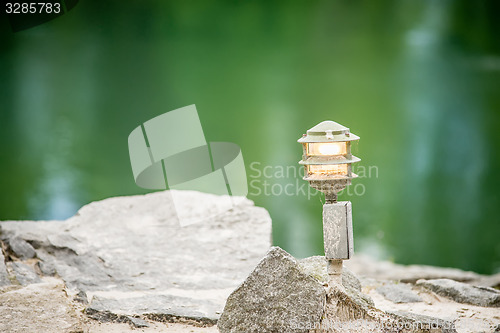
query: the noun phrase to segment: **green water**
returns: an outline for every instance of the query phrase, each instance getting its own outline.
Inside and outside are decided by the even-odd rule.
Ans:
[[[28,30],[12,33],[6,20],[0,24],[0,154],[0,219],[62,219],[73,215],[82,204],[108,197],[149,192],[134,185],[128,154],[127,136],[137,125],[157,115],[187,105],[196,103],[207,141],[232,141],[241,147],[246,165],[251,199],[268,210],[273,220],[273,242],[299,257],[322,254],[321,197],[308,195],[296,167],[302,151],[296,140],[311,126],[326,119],[337,121],[362,138],[354,151],[362,160],[357,170],[362,176],[340,197],[353,203],[355,250],[398,262],[451,266],[490,274],[500,269],[500,37],[499,5],[497,1],[227,1],[83,1],[62,17]]]

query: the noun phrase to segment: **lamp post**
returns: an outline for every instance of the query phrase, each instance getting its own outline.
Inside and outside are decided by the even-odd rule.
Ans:
[[[337,202],[337,193],[352,183],[352,179],[358,176],[352,172],[352,164],[361,160],[351,154],[351,142],[359,140],[358,136],[350,133],[349,129],[333,121],[324,121],[310,129],[297,141],[303,145],[303,156],[299,164],[304,165],[304,180],[307,180],[312,187],[317,189],[325,194],[325,203],[323,207],[323,231],[325,256],[328,261],[328,268],[329,280],[341,284],[342,261],[348,259],[353,255],[352,210],[350,201]]]

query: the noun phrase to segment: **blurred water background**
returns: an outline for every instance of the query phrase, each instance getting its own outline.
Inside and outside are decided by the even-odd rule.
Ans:
[[[149,1],[84,0],[64,16],[30,29],[13,33],[7,21],[1,21],[0,44],[0,219],[63,219],[72,215],[84,204],[112,196],[148,193],[134,184],[128,155],[127,136],[137,125],[157,115],[187,105],[196,103],[207,141],[232,141],[241,147],[246,165],[251,199],[268,210],[273,220],[273,242],[299,257],[323,254],[320,195],[308,196],[308,186],[297,174],[302,147],[295,141],[314,124],[329,118],[351,128],[361,139],[354,153],[363,159],[358,167],[361,177],[340,198],[353,201],[355,251],[398,262],[450,266],[485,273],[500,271],[500,26],[498,1],[433,0],[335,1]]]

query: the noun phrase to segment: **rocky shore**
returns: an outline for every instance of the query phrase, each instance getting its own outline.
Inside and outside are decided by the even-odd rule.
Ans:
[[[203,222],[185,226],[179,225],[171,199],[171,192],[165,191],[139,196],[111,198],[84,206],[75,216],[63,221],[0,221],[0,332],[123,332],[135,330],[147,332],[367,332],[500,332],[500,274],[487,276],[455,269],[426,266],[405,266],[358,256],[346,262],[342,285],[328,285],[326,277],[326,262],[322,256],[298,260],[279,248],[271,246],[271,220],[267,212],[246,199],[239,200],[239,204],[222,214],[212,217],[211,209],[222,197],[190,191],[175,193],[184,196],[187,208]]]

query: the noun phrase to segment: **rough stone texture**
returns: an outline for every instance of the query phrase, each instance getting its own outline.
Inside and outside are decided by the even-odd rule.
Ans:
[[[0,246],[0,287],[6,286],[11,284],[8,273],[7,274],[7,269],[5,265],[5,258],[2,250]]]
[[[299,265],[302,271],[307,274],[313,276],[315,279],[324,284],[327,284],[328,278],[327,261],[324,256],[314,256],[298,260]],[[361,284],[358,278],[348,268],[344,267],[342,271],[342,282],[345,287],[348,287],[356,290],[361,291]]]
[[[228,299],[222,315],[217,324],[221,333],[234,332],[314,332],[318,333],[337,332],[417,332],[430,331],[430,324],[436,324],[431,332],[456,332],[452,322],[419,314],[387,313],[375,308],[372,300],[358,290],[359,282],[351,271],[342,275],[343,285],[329,285],[326,281],[326,262],[324,257],[312,257],[297,261],[282,249],[273,247],[243,284],[234,291]],[[393,329],[400,326],[404,329]],[[410,329],[405,329],[406,324]]]
[[[264,209],[254,207],[247,199],[233,210],[202,223],[181,228],[177,223],[168,192],[158,192],[151,195],[109,199],[83,207],[78,215],[65,221],[25,222],[0,222],[0,332],[135,332],[139,327],[141,332],[216,332],[215,320],[219,316],[226,298],[247,276],[267,252],[270,242],[270,220]],[[248,296],[258,302],[268,302],[256,315],[267,316],[266,310],[273,307],[272,301],[282,296],[292,299],[298,295],[310,296],[310,289],[323,290],[323,302],[316,300],[305,305],[306,310],[315,313],[314,304],[324,304],[320,321],[283,318],[291,324],[294,332],[454,332],[453,323],[459,332],[493,332],[499,324],[500,317],[498,307],[487,307],[458,303],[447,297],[441,297],[423,287],[412,288],[424,302],[406,303],[393,303],[376,291],[378,287],[400,281],[414,282],[421,277],[447,277],[482,286],[499,285],[500,275],[487,276],[453,269],[425,266],[403,266],[359,256],[344,262],[341,286],[328,284],[325,258],[317,256],[297,261],[283,251],[275,249],[281,259],[273,261],[279,269],[262,268],[257,274],[280,286],[286,286],[288,293],[260,284],[269,293],[258,298],[259,288]],[[218,197],[185,191],[185,202],[195,215],[210,214],[211,206]],[[16,237],[34,248],[37,256],[30,259],[15,252],[10,243]],[[45,283],[56,280],[59,287],[53,290]],[[422,325],[434,324],[436,328],[420,329]],[[294,288],[288,286],[289,279],[296,282]],[[232,308],[236,314],[240,308],[235,304]],[[409,325],[409,329],[399,329],[400,325]],[[283,276],[278,282],[276,272]],[[49,323],[44,314],[52,316]],[[249,284],[248,279],[238,290]],[[244,319],[245,314],[240,312],[238,316]],[[320,326],[310,330],[312,324]],[[249,304],[247,308],[259,309]],[[358,279],[354,273],[363,275]],[[255,287],[260,281],[254,280]]]
[[[323,285],[311,276],[303,273],[297,261],[290,255],[278,247],[273,247],[244,282],[229,296],[223,313],[218,323],[218,328],[222,333],[229,332],[305,332],[309,330],[297,330],[295,324],[306,322],[320,322],[326,299],[326,294]]]
[[[37,265],[43,275],[48,276],[53,276],[56,274],[56,270],[54,265],[53,262],[48,262],[40,261],[36,263],[38,264]]]
[[[21,238],[19,237],[15,237],[8,239],[8,245],[9,245],[12,252],[19,258],[24,260],[25,259],[29,259],[35,257],[36,253],[35,250],[32,245],[27,242]]]
[[[472,281],[467,281],[467,282],[477,286],[489,287],[499,289],[500,291],[500,273],[498,273],[493,275],[487,276],[481,275],[476,279]]]
[[[220,316],[227,296],[244,280],[270,247],[271,221],[267,212],[263,208],[255,207],[251,201],[240,197],[239,204],[229,211],[196,224],[182,227],[178,223],[169,190],[138,196],[111,198],[84,206],[75,216],[65,221],[8,221],[0,223],[0,232],[2,239],[6,243],[16,238],[35,248],[39,269],[45,276],[57,273],[71,290],[85,292],[90,302],[89,310],[122,315],[149,314],[168,318],[175,316],[213,322]],[[202,218],[210,215],[214,205],[225,197],[190,191],[176,191],[175,195],[185,204],[194,217]],[[27,268],[16,262],[10,263],[20,284],[29,283]],[[16,252],[14,256],[21,256],[21,252]]]
[[[436,293],[436,294],[450,298],[457,302],[470,304],[487,307],[500,307],[500,291],[496,290],[492,288],[472,286],[471,285],[447,279],[438,279],[434,280],[418,280],[416,285],[424,287]]]
[[[164,294],[147,293],[139,297],[132,298],[118,294],[113,297],[106,297],[94,296],[91,303],[86,309],[86,313],[93,318],[103,321],[113,321],[116,316],[134,316],[138,315],[151,316],[164,316],[166,319],[171,318],[189,318],[199,322],[214,325],[221,311],[220,304],[210,300],[197,299],[193,297],[181,297]]]
[[[144,320],[139,318],[133,317],[129,317],[131,324],[136,328],[140,328],[149,327],[149,324]]]
[[[325,286],[328,284],[328,271],[326,258],[322,256],[315,256],[299,260],[299,264],[300,268],[304,273],[313,277]],[[345,266],[342,271],[342,283],[346,293],[348,294],[353,298],[362,302],[373,306],[373,300],[367,295],[361,292],[361,283],[354,273],[347,268]]]
[[[388,283],[377,288],[376,287],[376,291],[382,295],[387,299],[395,303],[403,303],[422,302],[422,299],[416,294],[412,290],[411,286],[407,284],[401,283]]]
[[[452,322],[429,316],[414,313],[402,311],[388,313],[400,323],[407,323],[405,322],[416,324],[415,326],[417,332],[425,332],[427,328],[431,332],[435,330],[445,333],[449,333],[456,332],[455,326]],[[420,327],[424,328],[421,330],[418,328]],[[399,325],[393,325],[397,327]],[[403,332],[406,330],[402,330]]]
[[[11,333],[20,332],[27,332],[50,333],[56,332],[69,333],[83,332],[83,325],[81,324],[77,313],[67,298],[64,289],[64,282],[54,279],[39,283],[30,285],[25,287],[13,286],[0,288],[0,332],[7,332]]]
[[[42,281],[36,273],[31,266],[28,265],[21,262],[9,262],[8,264],[11,268],[18,283],[22,285],[27,285],[35,283],[38,283]]]
[[[433,317],[407,312],[385,312],[378,309],[365,302],[360,298],[354,298],[345,292],[341,286],[335,285],[329,288],[328,287],[326,308],[321,323],[311,331],[315,333],[366,332],[416,332],[434,332],[451,333],[456,332],[453,322]]]

